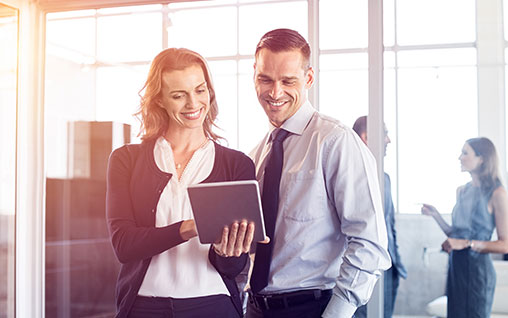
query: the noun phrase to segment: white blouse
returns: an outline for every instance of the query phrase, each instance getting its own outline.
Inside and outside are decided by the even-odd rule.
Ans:
[[[182,298],[196,297],[219,294],[230,295],[220,275],[208,260],[210,244],[200,244],[199,239],[195,237],[160,254],[152,257],[150,264],[137,295],[148,296]],[[195,152],[178,180],[171,146],[164,137],[159,137],[154,148],[154,158],[159,169],[173,175],[162,193],[157,206],[156,217],[156,227],[163,227],[187,219],[192,219],[192,213],[187,191],[187,186],[201,182],[209,176],[213,168],[215,153],[214,143],[209,141]]]

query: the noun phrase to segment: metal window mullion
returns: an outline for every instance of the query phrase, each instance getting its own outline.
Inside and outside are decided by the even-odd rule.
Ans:
[[[310,63],[314,70],[314,83],[309,92],[309,100],[318,111],[320,107],[319,102],[319,76],[320,72],[319,61],[320,52],[319,47],[319,0],[308,0],[308,39],[311,49],[311,59]]]
[[[169,39],[168,28],[170,27],[171,23],[169,16],[169,9],[168,4],[164,4],[162,8],[162,13],[161,11],[162,17],[162,48],[163,50],[168,48],[169,46]]]

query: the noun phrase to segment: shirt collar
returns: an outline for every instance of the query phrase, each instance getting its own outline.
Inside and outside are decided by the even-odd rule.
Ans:
[[[280,128],[284,129],[290,132],[291,134],[302,135],[305,128],[310,121],[312,117],[316,110],[308,100],[306,100],[294,115],[289,118],[284,122]],[[279,127],[277,127],[270,123],[270,141],[273,137],[273,133]]]

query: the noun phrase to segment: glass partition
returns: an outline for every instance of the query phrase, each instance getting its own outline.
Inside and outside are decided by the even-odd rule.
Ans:
[[[159,51],[160,44],[150,42],[150,37],[133,33],[123,16],[96,10],[47,14],[45,84],[45,150],[46,163],[45,293],[45,317],[113,317],[115,313],[114,294],[119,265],[113,253],[109,239],[105,219],[106,168],[108,157],[112,149],[130,141],[130,115],[135,111],[137,93],[142,86],[146,67],[145,63],[124,63],[132,58],[147,58],[152,55],[142,50],[133,50],[129,45],[135,42],[150,51]],[[148,11],[133,17],[134,25],[145,25],[144,34],[152,34],[147,30],[161,29],[161,24],[155,23],[162,14]],[[122,28],[132,41],[123,38],[116,41],[117,45],[111,46],[114,28]]]
[[[14,285],[15,277],[14,273],[15,237],[16,191],[16,137],[17,105],[17,78],[18,34],[18,10],[7,6],[0,3],[0,41],[1,45],[0,54],[0,147],[3,151],[0,151],[0,183],[0,317],[14,317],[14,296],[15,290]]]
[[[84,317],[111,316],[114,311],[113,289],[118,263],[112,254],[105,229],[103,210],[104,166],[109,151],[119,145],[110,133],[107,143],[96,141],[98,131],[122,132],[121,137],[129,136],[121,125],[131,125],[133,143],[140,124],[131,117],[139,104],[139,95],[152,58],[162,49],[168,47],[189,47],[207,57],[213,75],[219,106],[218,133],[227,139],[230,146],[248,153],[267,131],[266,117],[258,103],[252,81],[255,44],[264,32],[277,27],[294,28],[307,38],[319,29],[318,74],[315,84],[319,91],[319,110],[351,127],[356,118],[368,114],[368,1],[326,0],[216,0],[212,1],[185,1],[160,5],[48,13],[46,33],[45,131],[47,201],[46,230],[46,316],[57,317],[77,316]],[[408,273],[408,278],[400,282],[394,314],[399,317],[425,317],[427,303],[444,294],[448,256],[439,250],[444,236],[433,220],[420,214],[420,202],[436,204],[449,222],[457,186],[468,181],[468,175],[460,172],[458,157],[464,140],[479,134],[478,115],[481,111],[478,88],[475,7],[479,0],[412,1],[384,0],[384,121],[391,141],[384,159],[384,170],[390,177],[400,255]],[[319,20],[309,16],[308,7],[318,2]],[[194,21],[200,21],[206,28],[193,28]],[[99,162],[92,159],[96,149],[100,150]],[[93,202],[86,197],[100,198]]]

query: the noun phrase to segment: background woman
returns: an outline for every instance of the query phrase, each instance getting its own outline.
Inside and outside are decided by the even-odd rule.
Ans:
[[[254,225],[243,221],[225,228],[217,243],[212,245],[201,245],[198,239],[186,190],[188,185],[203,182],[210,182],[255,179],[254,165],[250,159],[242,153],[223,147],[216,143],[218,136],[211,131],[218,112],[211,76],[205,60],[198,54],[190,50],[173,48],[162,51],[153,61],[145,85],[139,113],[142,123],[142,143],[123,146],[112,153],[109,160],[107,188],[107,221],[112,243],[117,257],[122,264],[117,284],[117,317],[242,317],[242,311],[235,278],[245,266],[253,236]]]
[[[467,318],[471,317],[486,318],[490,316],[496,280],[496,274],[489,253],[508,253],[508,198],[506,190],[501,184],[498,172],[498,159],[494,145],[489,139],[481,137],[467,140],[459,158],[462,170],[470,173],[472,180],[457,189],[457,201],[452,213],[452,226],[445,221],[435,207],[424,203],[421,210],[423,214],[432,216],[448,237],[442,245],[443,250],[450,253],[447,283],[447,292],[448,300],[447,317]],[[498,240],[491,241],[492,232],[496,227]]]

